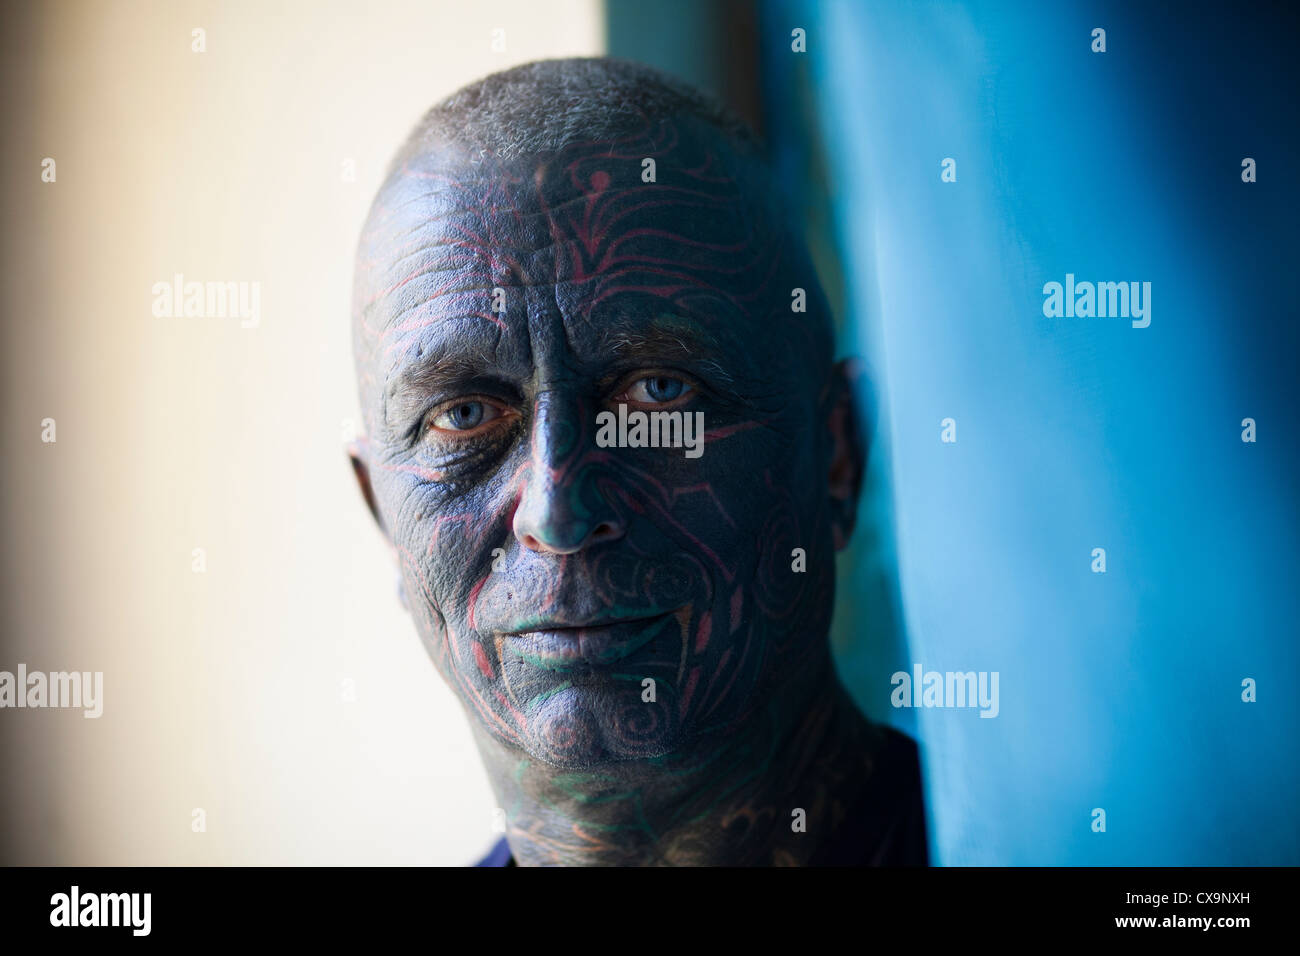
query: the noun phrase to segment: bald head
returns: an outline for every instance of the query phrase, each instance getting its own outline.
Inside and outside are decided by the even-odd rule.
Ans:
[[[561,60],[529,64],[474,83],[431,109],[401,150],[372,208],[358,250],[354,319],[358,379],[369,439],[356,460],[364,490],[399,556],[409,603],[429,651],[486,736],[545,761],[569,767],[659,756],[735,726],[800,662],[825,659],[834,547],[851,529],[860,462],[842,378],[832,369],[830,319],[797,233],[790,228],[752,136],[736,118],[701,94],[644,67],[610,60]],[[702,424],[702,456],[628,438],[611,448],[597,424],[614,411],[688,417]],[[789,573],[795,548],[821,558],[814,573]],[[658,688],[653,701],[642,699],[647,678]]]
[[[534,62],[496,73],[465,87],[433,106],[416,126],[393,161],[394,169],[416,155],[454,147],[464,156],[477,156],[482,150],[504,159],[526,154],[536,156],[558,152],[576,143],[604,140],[612,142],[650,128],[661,120],[691,117],[711,126],[741,149],[756,153],[758,145],[748,125],[718,101],[662,72],[634,62],[608,58],[570,58]]]
[[[398,151],[372,207],[359,250],[354,315],[358,357],[367,353],[377,299],[405,276],[379,270],[388,263],[372,254],[401,229],[414,227],[457,188],[478,211],[505,198],[513,179],[534,179],[549,190],[551,208],[593,193],[593,182],[637,187],[631,191],[601,190],[605,203],[630,200],[645,209],[652,198],[660,210],[677,201],[698,226],[718,225],[723,256],[734,256],[740,242],[753,251],[781,246],[782,265],[793,265],[797,272],[777,304],[783,317],[790,316],[791,287],[803,288],[811,304],[797,319],[805,334],[817,338],[822,368],[828,368],[832,345],[829,317],[802,245],[772,183],[758,143],[748,125],[715,99],[661,72],[640,64],[610,58],[575,58],[535,62],[497,73],[464,87],[429,109]],[[577,182],[563,157],[591,166],[593,157],[602,160],[592,179]],[[626,248],[625,236],[611,236]]]

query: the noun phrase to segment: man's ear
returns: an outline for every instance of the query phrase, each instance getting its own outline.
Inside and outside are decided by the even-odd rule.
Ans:
[[[348,444],[348,454],[362,495],[370,512],[387,538],[387,531],[376,503],[370,477],[370,446],[367,438],[361,437]]]
[[[833,369],[828,422],[831,446],[828,482],[833,540],[837,551],[845,548],[854,530],[866,458],[867,438],[860,411],[860,387],[865,379],[865,367],[859,359],[852,358],[839,361]]]
[[[363,436],[350,443],[348,447],[348,453],[360,490],[369,510],[384,536],[394,560],[398,565],[396,586],[399,599],[403,607],[409,612],[410,604],[406,596],[406,590],[398,560],[396,547],[386,528],[376,503],[370,476],[371,449],[368,440]]]

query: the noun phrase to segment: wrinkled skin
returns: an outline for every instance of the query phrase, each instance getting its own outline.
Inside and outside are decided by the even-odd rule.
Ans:
[[[787,835],[792,806],[824,825],[870,770],[871,733],[834,680],[827,638],[834,586],[834,553],[851,531],[862,461],[844,369],[832,366],[824,304],[800,246],[787,238],[758,168],[711,128],[685,118],[545,157],[438,152],[408,160],[376,198],[358,253],[355,341],[368,438],[353,453],[361,486],[398,558],[406,601],[433,662],[465,705],[507,818],[512,849],[520,862],[800,862],[817,842]],[[680,448],[601,448],[595,442],[597,413],[623,404],[632,409],[704,412],[704,455],[688,459]],[[808,289],[809,312],[791,312],[793,288]],[[642,182],[643,158],[657,161],[657,183]],[[794,571],[794,548],[806,552],[806,570]]]

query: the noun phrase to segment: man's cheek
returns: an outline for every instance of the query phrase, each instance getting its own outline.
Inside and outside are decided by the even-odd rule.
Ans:
[[[447,660],[454,651],[455,638],[466,636],[473,598],[493,569],[496,559],[482,533],[483,516],[474,509],[444,509],[428,489],[417,489],[405,493],[396,509],[392,540],[400,561],[407,602],[422,637],[440,668],[451,663],[460,668],[464,662]]]
[[[733,659],[745,651],[745,644],[773,642],[778,656],[789,650],[788,635],[801,631],[798,619],[824,591],[832,568],[824,530],[815,501],[811,450],[805,441],[789,445],[769,430],[719,442],[708,481],[715,498],[726,505],[726,521],[699,511],[684,523],[701,528],[711,550],[722,559],[724,571],[716,577],[717,590],[712,601],[710,652],[731,648]]]
[[[419,634],[436,668],[451,687],[463,697],[481,700],[491,684],[499,679],[499,666],[494,649],[475,630],[473,624],[473,608],[477,597],[490,576],[490,571],[476,571],[447,558],[409,565],[403,576],[419,595],[408,602]]]

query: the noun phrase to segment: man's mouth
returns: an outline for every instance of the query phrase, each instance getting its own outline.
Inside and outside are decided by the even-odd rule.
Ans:
[[[498,649],[549,670],[565,670],[608,665],[627,657],[677,626],[677,622],[671,611],[646,617],[600,620],[576,626],[549,621],[532,623],[525,629],[500,634],[498,638]]]

